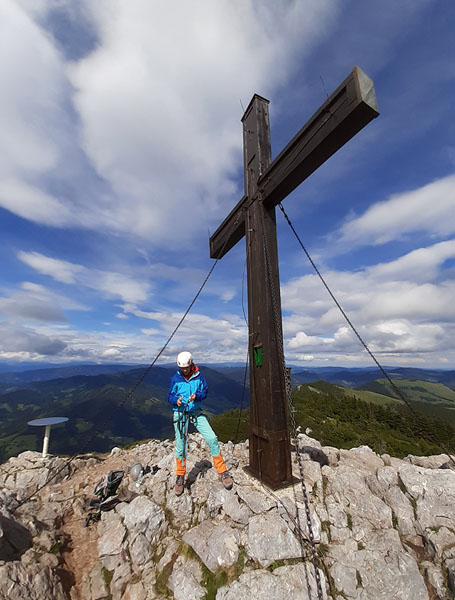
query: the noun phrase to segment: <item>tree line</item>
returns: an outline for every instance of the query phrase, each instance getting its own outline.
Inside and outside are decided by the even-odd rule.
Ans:
[[[324,445],[347,449],[366,444],[378,454],[386,453],[401,458],[408,454],[421,455],[429,455],[455,451],[455,427],[447,421],[423,415],[415,410],[411,410],[405,405],[381,405],[368,402],[354,396],[345,395],[337,388],[322,382],[317,385],[317,391],[314,390],[315,384],[298,386],[291,391],[297,426]],[[248,437],[249,410],[245,408],[240,415],[239,410],[231,410],[214,417],[211,421],[221,441],[241,441]]]

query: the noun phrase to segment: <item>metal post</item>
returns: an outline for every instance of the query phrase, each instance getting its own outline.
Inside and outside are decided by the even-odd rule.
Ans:
[[[51,425],[46,425],[43,443],[42,453],[42,457],[45,458],[48,452],[49,439],[50,435]]]

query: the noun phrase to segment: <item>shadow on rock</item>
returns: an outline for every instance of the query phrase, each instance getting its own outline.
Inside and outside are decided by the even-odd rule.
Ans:
[[[32,536],[28,529],[16,521],[0,514],[0,560],[7,561],[18,560],[27,549],[31,547],[32,543]]]
[[[204,459],[195,463],[193,467],[187,476],[186,483],[186,487],[189,488],[193,485],[199,476],[203,478],[209,469],[213,467],[210,461]]]

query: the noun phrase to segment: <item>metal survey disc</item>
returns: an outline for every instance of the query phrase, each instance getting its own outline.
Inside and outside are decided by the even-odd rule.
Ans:
[[[65,422],[69,420],[67,417],[47,417],[49,418],[44,418],[32,420],[28,422],[28,425],[35,426],[42,426],[53,425]]]

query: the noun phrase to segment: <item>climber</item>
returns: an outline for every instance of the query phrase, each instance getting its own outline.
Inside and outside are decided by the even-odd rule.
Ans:
[[[211,450],[214,465],[225,488],[229,490],[233,487],[233,481],[227,469],[221,454],[217,437],[203,412],[202,401],[206,398],[208,389],[206,381],[202,373],[194,363],[190,352],[185,351],[180,353],[177,358],[178,371],[171,379],[168,399],[173,409],[173,421],[176,438],[176,482],[174,490],[177,496],[182,495],[184,488],[184,478],[186,471],[187,437],[188,422],[192,423],[203,437]]]

